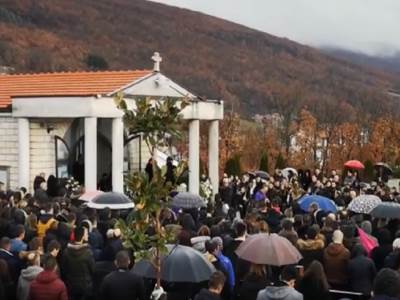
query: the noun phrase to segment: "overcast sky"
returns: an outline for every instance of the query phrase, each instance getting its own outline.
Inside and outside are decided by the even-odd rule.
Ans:
[[[363,52],[369,54],[389,55],[400,50],[400,0],[155,0],[158,2],[187,8],[223,18],[282,37],[286,37],[302,43],[314,46],[333,46]]]

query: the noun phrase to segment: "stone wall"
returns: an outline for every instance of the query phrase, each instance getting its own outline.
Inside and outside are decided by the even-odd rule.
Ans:
[[[63,138],[74,119],[51,119],[47,120],[41,119],[31,119],[30,122],[30,188],[33,188],[33,181],[36,176],[43,172],[46,176],[46,180],[49,175],[56,175],[55,148],[55,135],[59,136]],[[53,128],[49,133],[47,129],[49,126]]]
[[[9,182],[4,182],[7,186],[4,188],[16,188],[18,185],[18,126],[17,119],[10,117],[5,117],[1,116],[0,119],[0,166],[2,170],[4,169],[8,171]]]

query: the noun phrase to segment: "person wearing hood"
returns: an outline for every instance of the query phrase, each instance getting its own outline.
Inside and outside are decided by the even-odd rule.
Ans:
[[[357,244],[353,250],[353,257],[350,261],[348,266],[349,280],[350,286],[352,291],[361,293],[364,295],[369,296],[371,293],[373,281],[376,274],[376,269],[374,263],[371,259],[367,257],[367,253],[361,244]]]
[[[378,239],[379,245],[372,250],[371,253],[371,257],[373,260],[378,271],[382,269],[384,266],[385,259],[393,249],[392,247],[391,236],[390,231],[385,228],[378,231]]]
[[[294,288],[296,280],[296,270],[294,266],[285,266],[282,271],[279,281],[273,286],[269,286],[262,290],[258,293],[257,300],[303,300],[303,295]]]
[[[332,242],[324,251],[323,257],[323,261],[326,272],[327,278],[330,285],[334,288],[338,289],[342,289],[347,287],[348,279],[348,265],[350,258],[350,253],[348,249],[343,245],[343,233],[339,230],[335,230],[332,237]]]
[[[93,255],[87,242],[88,238],[87,228],[82,227],[76,227],[74,231],[75,238],[75,242],[68,244],[62,258],[61,269],[62,278],[65,280],[71,299],[83,299],[92,295],[93,278],[95,263]]]
[[[318,234],[318,233],[314,226],[310,226],[307,231],[306,236],[303,240],[302,238],[298,239],[296,245],[299,250],[303,256],[302,263],[306,269],[311,263],[315,260],[322,262],[323,251],[325,244]]]
[[[197,236],[190,239],[191,244],[193,248],[204,254],[205,252],[206,254],[206,245],[205,247],[206,242],[211,240],[210,234],[210,230],[208,226],[204,225],[202,226],[201,226],[197,234]]]
[[[57,262],[55,258],[51,256],[48,256],[45,261],[44,266],[44,271],[43,271],[37,275],[36,279],[33,280],[30,286],[28,298],[30,300],[68,300],[67,291],[66,287],[62,280],[60,280],[57,274]]]
[[[224,274],[220,271],[215,271],[211,276],[208,285],[208,289],[203,289],[195,296],[194,300],[219,300],[221,299],[220,295],[223,289],[225,282],[226,278]]]
[[[385,268],[379,271],[374,281],[373,288],[373,293],[372,291],[373,296],[370,300],[395,300],[400,298],[400,276],[398,272],[390,269]]]
[[[40,255],[35,252],[30,252],[27,256],[27,263],[28,267],[22,270],[18,281],[17,292],[17,300],[28,300],[29,291],[31,283],[44,269],[40,266]]]
[[[400,238],[397,238],[393,241],[392,246],[393,251],[388,254],[384,261],[384,267],[386,268],[390,268],[396,270],[398,270],[400,265]]]

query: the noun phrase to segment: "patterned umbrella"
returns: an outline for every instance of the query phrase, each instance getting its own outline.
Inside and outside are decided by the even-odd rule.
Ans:
[[[351,169],[360,170],[364,169],[365,167],[360,161],[356,160],[349,160],[351,161],[347,161],[344,165],[346,167]]]
[[[171,205],[174,207],[186,209],[205,207],[206,207],[206,204],[204,200],[199,196],[191,193],[185,192],[181,192],[176,195],[173,198]]]
[[[317,195],[305,195],[298,202],[301,209],[305,211],[308,211],[311,204],[313,203],[317,203],[320,209],[326,212],[333,212],[333,213],[337,212],[337,208],[334,202],[330,199],[329,198]]]
[[[245,241],[241,243],[237,250],[235,251],[238,257],[256,264],[279,266],[294,264],[298,263],[302,257],[298,250],[293,246],[289,240],[274,233],[272,234],[263,234],[256,234],[248,237]]]
[[[374,195],[360,195],[352,200],[349,205],[347,209],[356,213],[368,214],[376,207],[382,202],[380,198]]]
[[[399,219],[400,219],[400,205],[399,203],[391,202],[383,202],[377,206],[371,211],[371,215],[374,217],[378,218]]]
[[[207,281],[215,270],[214,266],[206,260],[202,253],[190,247],[179,245],[167,245],[168,250],[168,254],[161,258],[162,267],[161,272],[161,279],[168,282],[192,282],[194,283]],[[132,272],[146,278],[156,278],[156,273],[153,264],[148,260],[141,260],[135,264],[132,271]]]

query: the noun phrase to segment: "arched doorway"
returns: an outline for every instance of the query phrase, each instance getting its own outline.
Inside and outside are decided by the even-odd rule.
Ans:
[[[83,134],[70,148],[65,140],[58,136],[55,136],[56,158],[56,173],[58,178],[73,177],[82,184],[84,184],[84,159],[85,155],[84,138]],[[112,146],[109,140],[102,134],[98,132],[97,139],[97,181],[102,183],[103,190],[111,190]]]

